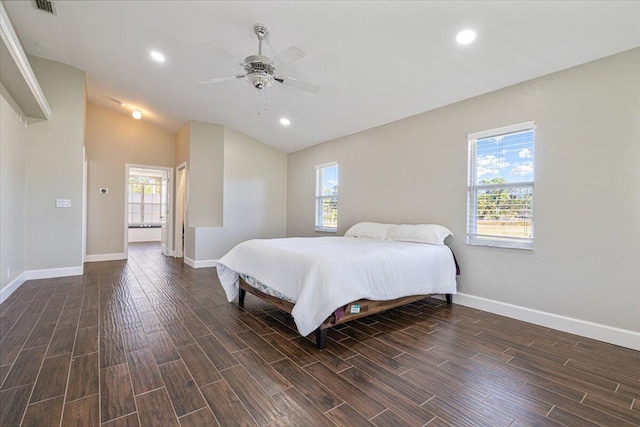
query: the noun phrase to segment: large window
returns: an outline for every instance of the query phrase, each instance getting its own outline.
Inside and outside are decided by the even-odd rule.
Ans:
[[[469,149],[467,244],[471,244],[529,249],[533,248],[534,145],[534,122],[520,124],[468,135]]]
[[[150,176],[130,174],[129,181],[129,192],[128,199],[129,203],[128,212],[128,221],[130,226],[160,226],[165,220],[164,214],[166,203],[166,180],[158,176]]]
[[[315,231],[336,232],[337,228],[338,181],[338,165],[336,161],[332,163],[326,164],[316,166],[316,198],[315,221]]]

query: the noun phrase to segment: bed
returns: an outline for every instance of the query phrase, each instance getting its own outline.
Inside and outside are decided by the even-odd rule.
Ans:
[[[238,298],[239,305],[243,305],[246,291],[291,314],[301,335],[305,336],[315,331],[317,349],[325,348],[328,329],[342,323],[420,300],[434,294],[445,294],[450,305],[452,294],[456,294],[456,276],[459,271],[453,254],[448,246],[352,237],[313,237],[307,238],[257,239],[240,243],[217,262],[218,276],[230,303]]]

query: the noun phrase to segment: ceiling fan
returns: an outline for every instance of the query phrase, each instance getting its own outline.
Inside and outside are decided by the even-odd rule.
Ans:
[[[240,74],[200,81],[203,84],[208,84],[243,78],[259,91],[267,88],[276,82],[312,93],[317,93],[319,90],[319,86],[290,77],[279,74],[279,71],[305,56],[304,52],[298,47],[292,46],[276,56],[272,59],[262,54],[262,42],[266,40],[270,33],[268,28],[265,24],[256,23],[254,26],[254,31],[259,41],[258,54],[247,56],[242,62],[233,56],[220,48],[210,43],[204,43],[205,46],[236,64],[244,68],[244,74]]]

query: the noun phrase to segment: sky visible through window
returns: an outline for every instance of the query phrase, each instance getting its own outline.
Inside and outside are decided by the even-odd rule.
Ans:
[[[328,196],[337,194],[338,178],[338,165],[330,167],[324,168],[322,170],[322,196]]]
[[[508,183],[533,181],[533,140],[534,130],[515,133],[503,136],[481,139],[477,140],[476,174],[477,184],[492,182],[499,183]]]

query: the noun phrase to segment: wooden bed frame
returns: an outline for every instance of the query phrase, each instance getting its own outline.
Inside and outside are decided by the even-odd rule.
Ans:
[[[378,301],[363,299],[348,304],[345,308],[345,313],[340,319],[336,321],[333,314],[322,323],[316,330],[316,347],[323,350],[326,346],[328,329],[334,326],[348,322],[352,320],[368,316],[424,299],[430,295],[414,295],[391,300]],[[238,303],[240,307],[244,307],[244,302],[246,291],[273,305],[277,308],[290,314],[295,304],[267,294],[256,289],[248,284],[240,277],[239,280],[239,291]],[[355,305],[359,305],[359,313],[352,313],[351,307]],[[449,305],[452,303],[452,294],[446,294],[446,300]]]

